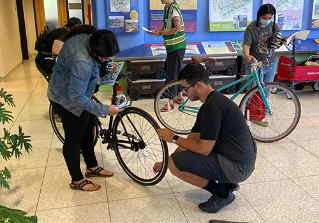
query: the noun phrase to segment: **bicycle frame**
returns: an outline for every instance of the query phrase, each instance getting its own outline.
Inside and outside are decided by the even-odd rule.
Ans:
[[[257,85],[259,89],[260,94],[265,105],[266,109],[269,113],[271,116],[272,114],[272,112],[269,105],[261,83],[257,71],[255,71],[255,72],[248,75],[224,86],[217,89],[215,90],[219,91],[223,90],[229,87],[239,83],[247,79],[250,79],[229,99],[234,100],[252,81],[256,80]],[[189,112],[198,113],[199,108],[195,108],[187,106],[184,105],[190,100],[188,98],[179,108],[180,111],[185,111]]]

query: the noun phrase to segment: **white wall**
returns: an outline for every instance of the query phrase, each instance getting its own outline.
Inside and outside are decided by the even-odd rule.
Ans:
[[[15,2],[15,0],[0,0],[0,66],[0,78],[4,77],[14,68],[22,62],[22,56],[20,39],[18,22],[17,13]]]

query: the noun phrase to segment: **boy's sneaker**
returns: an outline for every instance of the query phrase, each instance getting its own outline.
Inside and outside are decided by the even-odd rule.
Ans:
[[[234,191],[238,191],[240,188],[240,186],[236,183],[218,183],[221,185],[225,188],[232,192]]]
[[[202,211],[210,213],[216,213],[224,207],[228,205],[234,201],[235,199],[235,195],[231,192],[229,191],[228,197],[224,198],[219,197],[216,195],[212,195],[207,202],[201,203],[198,206]]]

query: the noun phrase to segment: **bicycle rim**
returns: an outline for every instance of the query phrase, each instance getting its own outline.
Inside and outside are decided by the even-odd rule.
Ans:
[[[272,88],[271,93],[267,100],[271,110],[272,114],[270,116],[269,112],[264,109],[262,111],[266,113],[266,117],[261,121],[269,124],[267,126],[263,126],[259,125],[252,121],[246,121],[255,140],[263,142],[272,142],[280,140],[284,138],[290,134],[294,130],[297,125],[299,121],[301,112],[301,108],[299,100],[293,91],[287,87],[283,85],[275,83],[267,83],[266,86]],[[258,87],[255,87],[246,94],[242,100],[240,104],[240,108],[243,114],[247,114],[246,110],[247,106],[250,102],[251,97],[252,98],[256,91],[259,91]],[[255,108],[260,110],[259,106],[256,103]]]
[[[55,117],[54,112],[54,110],[51,104],[50,103],[49,110],[49,115],[51,124],[54,131],[59,140],[64,144],[65,139],[65,135],[63,127],[62,122],[61,122],[59,117]],[[98,136],[99,128],[97,123],[95,123],[95,126],[93,130],[94,138],[93,145],[95,146],[97,142],[98,138]]]
[[[186,103],[182,104],[174,103],[175,108],[165,112],[161,112],[161,108],[168,104],[169,98],[176,98],[176,94],[173,89],[177,89],[177,87],[181,83],[178,81],[172,81],[163,86],[156,95],[154,103],[154,107],[155,113],[158,119],[163,126],[178,134],[188,134],[191,130],[196,120],[198,111],[202,104],[199,100],[197,101],[189,101],[191,100],[185,101],[189,98],[183,93],[183,98]],[[197,112],[191,112],[196,110]]]
[[[124,171],[136,182],[143,185],[154,185],[160,182],[163,178],[167,170],[168,152],[167,143],[159,138],[157,134],[157,130],[159,126],[153,118],[149,114],[142,110],[134,107],[128,107],[121,114],[116,116],[113,127],[113,137],[114,141],[118,141],[118,145],[114,146],[115,153],[118,160]],[[162,162],[161,170],[156,174],[153,173],[153,167],[156,162]],[[125,148],[121,145],[124,145],[130,148]],[[131,141],[130,143],[128,140],[128,136]]]

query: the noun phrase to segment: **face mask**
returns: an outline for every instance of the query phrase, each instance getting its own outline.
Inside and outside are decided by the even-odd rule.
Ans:
[[[264,26],[265,26],[269,25],[272,20],[268,20],[268,21],[261,19],[260,18],[260,23]]]

